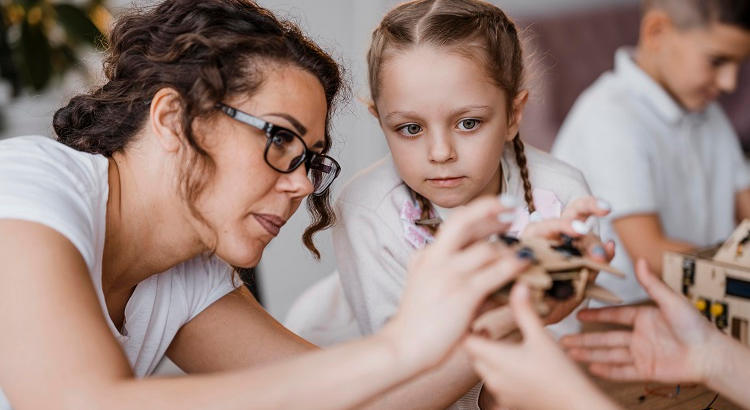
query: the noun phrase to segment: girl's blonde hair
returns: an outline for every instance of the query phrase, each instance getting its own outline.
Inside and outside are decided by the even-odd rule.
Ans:
[[[380,74],[384,63],[393,52],[399,52],[411,47],[424,44],[449,48],[470,58],[478,59],[491,79],[506,93],[508,117],[513,115],[513,99],[521,90],[524,73],[522,48],[516,26],[501,9],[491,4],[480,0],[413,0],[400,5],[389,12],[372,34],[371,45],[367,55],[369,84],[373,103],[379,98]],[[511,142],[523,182],[524,198],[531,213],[535,210],[523,142],[518,133]],[[422,219],[428,219],[431,207],[429,201],[418,193],[413,192],[422,210]]]

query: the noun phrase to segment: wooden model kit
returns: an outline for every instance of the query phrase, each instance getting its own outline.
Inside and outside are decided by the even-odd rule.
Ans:
[[[538,313],[543,316],[549,313],[549,308],[544,299],[564,300],[590,298],[611,303],[621,303],[620,299],[610,291],[593,283],[594,274],[599,271],[625,277],[624,273],[607,264],[598,262],[584,257],[575,240],[564,236],[562,242],[553,242],[541,239],[529,239],[519,240],[513,237],[501,236],[501,240],[517,252],[520,257],[531,260],[531,266],[516,279],[527,283],[532,292],[532,300]],[[498,309],[488,312],[478,318],[471,327],[474,331],[486,333],[489,337],[497,339],[507,334],[510,312],[506,309]],[[512,283],[493,293],[492,298],[500,304],[507,303]]]
[[[723,245],[702,249],[689,253],[665,252],[663,266],[663,279],[670,287],[686,296],[707,319],[711,321],[723,332],[729,334],[746,345],[750,345],[748,338],[748,322],[750,318],[750,220],[744,220]]]

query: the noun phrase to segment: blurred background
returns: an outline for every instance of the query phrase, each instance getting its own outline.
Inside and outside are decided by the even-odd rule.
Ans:
[[[101,82],[101,52],[96,49],[98,31],[106,31],[111,20],[133,5],[146,6],[155,2],[116,0],[82,1],[0,0],[2,14],[0,30],[0,138],[32,134],[52,136],[51,118],[56,109],[77,93],[82,92]],[[530,105],[525,115],[522,135],[527,143],[548,150],[561,123],[578,94],[606,70],[612,68],[615,48],[622,45],[633,45],[637,37],[639,0],[491,0],[518,21],[524,32],[529,59],[527,84],[531,91]],[[334,187],[334,199],[337,190],[358,171],[385,155],[387,148],[376,122],[369,114],[361,100],[368,100],[365,55],[371,31],[387,10],[400,1],[392,0],[259,0],[260,4],[295,22],[346,67],[354,98],[341,106],[334,120],[334,145],[332,153],[343,166],[343,172]],[[335,269],[330,236],[327,232],[319,234],[316,241],[323,257],[316,262],[301,244],[301,235],[309,220],[305,211],[296,214],[279,236],[266,250],[256,273],[261,301],[276,319],[283,320],[295,298],[305,289]],[[739,132],[746,151],[750,148],[750,116],[741,116],[742,104],[750,104],[749,68],[746,64],[738,92],[722,101]]]

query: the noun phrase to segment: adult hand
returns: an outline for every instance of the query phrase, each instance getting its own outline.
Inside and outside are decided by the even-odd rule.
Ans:
[[[438,364],[453,348],[465,334],[479,307],[489,294],[512,280],[527,266],[527,262],[518,258],[501,243],[486,241],[489,236],[507,229],[510,224],[501,222],[498,217],[505,209],[496,198],[484,198],[475,201],[452,214],[442,226],[433,243],[415,254],[409,265],[406,284],[398,313],[384,326],[383,333],[390,338],[402,359],[430,366]]]
[[[485,404],[498,404],[504,407],[543,409],[580,408],[584,406],[592,408],[614,408],[615,406],[599,392],[574,363],[568,359],[544,328],[544,324],[534,311],[529,298],[529,290],[525,284],[519,283],[511,291],[510,303],[514,316],[523,336],[523,341],[519,344],[492,341],[478,336],[471,336],[465,341],[465,346],[471,357],[476,370],[484,380],[483,388],[494,396],[496,403],[486,399]]]
[[[596,375],[617,380],[644,380],[666,382],[702,382],[712,359],[711,346],[714,340],[722,335],[685,298],[673,291],[649,270],[645,261],[641,259],[637,263],[636,273],[637,279],[655,302],[657,306],[624,306],[582,310],[578,316],[582,321],[608,323],[632,326],[632,330],[617,330],[567,336],[560,341],[568,350],[569,355],[577,360],[590,363],[590,371]]]

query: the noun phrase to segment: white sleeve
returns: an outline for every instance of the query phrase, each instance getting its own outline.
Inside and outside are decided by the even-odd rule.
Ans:
[[[650,156],[643,135],[636,135],[633,126],[615,120],[609,122],[608,126],[601,129],[596,129],[590,125],[576,140],[575,150],[568,150],[569,158],[562,158],[581,170],[589,184],[594,195],[610,202],[612,206],[611,219],[638,213],[655,213],[658,209],[655,192],[653,160]]]
[[[408,246],[402,238],[390,229],[378,214],[355,204],[345,202],[340,200],[337,204],[337,212],[339,219],[333,230],[333,242],[341,281],[345,295],[353,311],[360,328],[365,335],[375,333],[396,312],[403,289],[406,272],[405,266],[398,259],[392,246]]]
[[[86,168],[75,163],[75,157],[66,155],[64,151],[57,149],[47,149],[38,145],[15,142],[0,146],[0,218],[25,220],[42,224],[54,229],[71,241],[81,254],[91,272],[96,264],[96,236],[94,219],[97,212],[92,195],[101,195],[82,172]],[[51,144],[58,144],[50,139]]]
[[[734,135],[729,144],[730,148],[728,155],[732,164],[732,169],[736,170],[734,177],[733,185],[735,193],[738,193],[745,190],[750,189],[750,161],[744,156],[742,148],[736,135]]]
[[[209,258],[199,257],[187,262],[181,276],[189,315],[187,321],[192,319],[212,304],[237,288],[242,282],[236,276],[232,267],[215,256]]]

